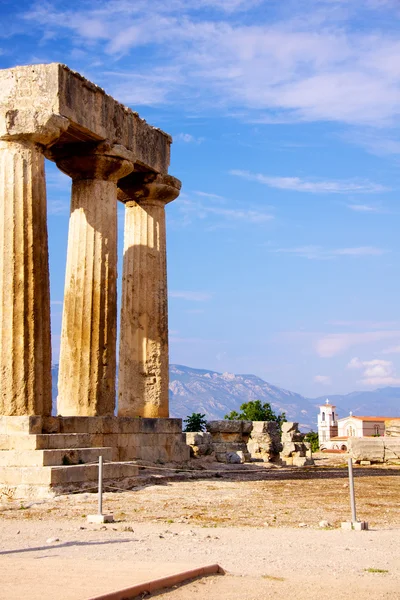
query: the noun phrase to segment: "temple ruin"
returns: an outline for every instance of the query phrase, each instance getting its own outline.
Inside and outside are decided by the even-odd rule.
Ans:
[[[165,206],[179,195],[180,181],[168,174],[171,136],[147,124],[138,114],[114,100],[101,89],[60,63],[0,69],[0,352],[1,372],[0,421],[0,487],[13,486],[20,495],[70,489],[96,478],[95,460],[101,453],[107,460],[105,477],[127,486],[138,470],[131,460],[187,460],[190,452],[183,439],[181,420],[168,418],[168,338]],[[50,159],[72,179],[72,187],[58,382],[58,417],[52,416],[49,270],[44,159]],[[114,416],[116,404],[117,260],[117,201],[125,203],[125,219],[119,357],[118,416]]]

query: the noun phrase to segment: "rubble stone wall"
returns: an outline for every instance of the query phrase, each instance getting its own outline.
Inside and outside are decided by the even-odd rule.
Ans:
[[[313,464],[310,445],[303,441],[304,436],[299,432],[297,423],[284,423],[282,427],[282,440],[278,423],[269,421],[216,420],[207,423],[208,432],[186,433],[186,442],[191,448],[191,455],[195,457],[214,454],[217,461],[227,463],[240,463],[256,461],[286,465],[303,466]]]

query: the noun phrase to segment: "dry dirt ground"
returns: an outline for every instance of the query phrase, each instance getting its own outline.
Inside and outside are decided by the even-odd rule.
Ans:
[[[117,582],[119,569],[126,582],[130,565],[168,562],[202,564],[218,563],[227,571],[226,575],[200,579],[153,596],[164,600],[202,599],[251,600],[268,598],[325,599],[364,598],[372,595],[376,599],[400,599],[400,467],[355,467],[358,517],[369,522],[371,530],[367,532],[348,532],[339,530],[340,522],[349,519],[349,493],[343,456],[328,457],[320,455],[315,468],[265,468],[261,465],[227,469],[210,462],[202,466],[217,473],[203,473],[210,478],[201,480],[169,480],[165,476],[158,479],[159,485],[144,485],[131,491],[106,493],[104,497],[104,512],[113,512],[116,523],[103,526],[86,524],[86,515],[97,512],[96,495],[88,493],[72,495],[34,503],[17,501],[3,496],[0,500],[0,566],[2,570],[1,600],[26,597],[19,584],[19,573],[29,564],[37,565],[37,579],[29,580],[30,590],[39,589],[44,572],[62,569],[65,578],[74,565],[85,565],[85,584],[99,571],[111,569]],[[68,595],[66,586],[56,594],[60,600],[90,597],[82,587],[82,595]],[[54,598],[54,590],[42,594],[29,593],[31,600]],[[330,525],[322,529],[318,523],[324,519]]]

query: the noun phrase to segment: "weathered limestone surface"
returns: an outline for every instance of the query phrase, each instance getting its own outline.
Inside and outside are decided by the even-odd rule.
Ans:
[[[400,419],[393,419],[385,422],[385,436],[392,437],[400,437]]]
[[[361,438],[353,437],[348,438],[348,451],[350,456],[357,462],[363,462],[367,461],[371,463],[387,463],[400,464],[400,437],[384,436],[382,437]]]
[[[220,420],[216,421],[209,421],[207,424],[207,429],[210,433],[212,438],[212,449],[215,454],[217,461],[225,463],[243,463],[250,460],[250,454],[247,447],[251,430],[253,425],[251,421],[233,420]]]
[[[51,360],[48,249],[46,214],[46,194],[43,156],[38,147],[31,143],[0,142],[0,340],[0,415],[49,415],[51,411]]]
[[[183,435],[185,435],[186,443],[190,448],[191,456],[196,457],[208,455],[211,455],[214,451],[213,443],[211,434],[207,432],[187,432]]]
[[[117,266],[117,180],[132,169],[131,163],[116,155],[113,148],[100,149],[95,147],[94,152],[83,156],[74,154],[69,156],[55,155],[59,167],[73,178],[71,207],[60,352],[58,412],[61,416],[78,415],[83,416],[112,415],[115,410],[117,297],[116,292]]]
[[[180,188],[180,182],[171,176],[134,173],[119,182],[119,199],[125,202],[125,227],[121,314],[121,332],[119,362],[119,387],[118,414],[122,416],[169,417],[168,391],[169,382],[168,365],[168,312],[166,254],[165,204],[177,198]]]
[[[160,130],[150,126],[134,112],[109,96],[100,88],[62,64],[54,63],[17,67],[0,71],[0,139],[26,139],[27,134],[45,146],[55,143],[52,135],[43,133],[56,128],[61,129],[58,142],[62,144],[108,140],[112,143],[123,146],[134,155],[137,167],[167,174],[169,164],[171,137]]]
[[[2,416],[0,420],[0,496],[3,490],[10,491],[17,497],[52,495],[92,487],[98,472],[98,458],[101,454],[106,461],[105,468],[105,485],[115,485],[119,487],[132,487],[139,470],[136,464],[126,464],[132,461],[185,463],[189,458],[190,449],[186,442],[181,419],[145,419],[108,416],[104,417],[14,417]]]
[[[275,461],[279,455],[282,448],[278,423],[266,421],[253,421],[253,427],[247,448],[252,458],[260,459],[266,462]]]
[[[179,194],[180,182],[167,174],[171,137],[154,128],[84,78],[60,64],[19,67],[0,71],[0,486],[14,486],[20,494],[75,489],[97,478],[96,461],[101,453],[107,460],[105,478],[129,486],[138,469],[125,461],[184,461],[190,458],[180,420],[129,418],[138,415],[157,417],[168,416],[168,346],[165,229],[164,206]],[[55,162],[73,180],[61,347],[58,411],[65,417],[51,417],[51,348],[44,156]],[[125,385],[121,410],[127,417],[114,417],[116,361],[117,191],[119,185],[122,202],[127,203],[127,224],[125,241],[123,318],[127,328],[121,350]]]
[[[298,423],[294,422],[286,422],[282,424],[282,433],[281,437],[282,447],[280,454],[282,460],[282,464],[288,466],[300,466],[313,465],[314,463],[312,456],[311,445],[304,441],[304,436],[298,429]]]

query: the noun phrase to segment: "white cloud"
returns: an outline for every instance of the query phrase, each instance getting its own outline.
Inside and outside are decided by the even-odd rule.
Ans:
[[[376,359],[368,361],[362,361],[355,357],[348,363],[347,368],[352,369],[363,370],[361,381],[359,382],[369,386],[392,385],[400,385],[400,379],[396,374],[392,361],[389,361],[380,359]]]
[[[190,143],[199,144],[203,142],[205,138],[201,137],[197,138],[192,135],[188,133],[179,133],[173,137],[174,142],[179,142]]]
[[[368,246],[360,246],[362,247],[344,248],[340,248],[332,251],[333,255],[344,256],[380,256],[388,252],[387,250],[380,248]]]
[[[368,246],[342,248],[330,249],[326,249],[320,246],[308,245],[310,246],[304,246],[289,248],[281,248],[269,250],[272,252],[278,254],[285,254],[292,255],[312,260],[326,260],[333,259],[337,257],[348,256],[355,257],[376,256],[380,256],[388,252],[387,250],[380,248]]]
[[[360,19],[367,10],[396,10],[390,2],[332,2],[329,7],[316,0],[300,4],[296,2],[267,2],[260,0],[153,0],[150,13],[148,0],[98,0],[76,4],[77,8],[66,8],[68,4],[38,2],[24,15],[30,30],[46,39],[68,37],[76,49],[90,47],[104,63],[117,62],[123,56],[140,47],[146,49],[139,59],[132,60],[135,71],[122,72],[114,82],[105,79],[113,94],[127,102],[150,104],[173,101],[196,108],[241,110],[261,120],[312,121],[333,121],[362,125],[384,125],[394,123],[400,115],[400,69],[398,60],[400,44],[396,30],[385,27],[378,28],[374,19],[365,19],[361,28]],[[255,11],[252,26],[250,18],[242,18],[238,11],[249,11],[260,3],[264,10]],[[173,70],[165,79],[163,69],[166,65]]]
[[[356,212],[369,213],[377,213],[382,212],[380,208],[377,207],[372,205],[362,204],[346,204],[347,208]]]
[[[330,194],[367,193],[371,193],[382,192],[388,190],[384,186],[367,181],[318,181],[304,180],[297,177],[273,177],[241,170],[231,170],[230,174],[244,178],[251,181],[255,181],[273,188],[309,193]]]
[[[396,345],[398,346],[393,346],[385,349],[381,351],[381,354],[400,354],[400,345]]]
[[[317,340],[316,345],[316,350],[318,355],[324,358],[330,358],[340,354],[352,347],[357,346],[363,346],[374,342],[378,342],[387,339],[400,339],[400,331],[389,331],[385,330],[383,331],[364,332],[354,333],[347,333],[327,334]]]
[[[225,198],[222,196],[212,193],[205,192],[201,191],[194,191],[194,195],[195,194],[199,196],[208,198],[221,200],[225,201]]]
[[[184,217],[184,224],[187,225],[194,219],[206,219],[211,215],[216,216],[223,220],[231,223],[240,222],[244,222],[262,224],[270,221],[274,219],[274,215],[269,212],[255,208],[237,206],[236,208],[232,203],[230,208],[226,208],[220,205],[226,201],[223,197],[209,193],[199,192],[193,192],[198,196],[206,197],[206,201],[196,200],[191,199],[184,193],[182,193],[176,205]],[[221,227],[221,223],[213,223],[213,228]]]
[[[317,375],[313,377],[314,382],[319,383],[323,385],[331,385],[332,383],[331,376]]]
[[[168,295],[172,298],[187,300],[187,301],[204,302],[210,300],[213,295],[207,292],[199,291],[170,291]]]

